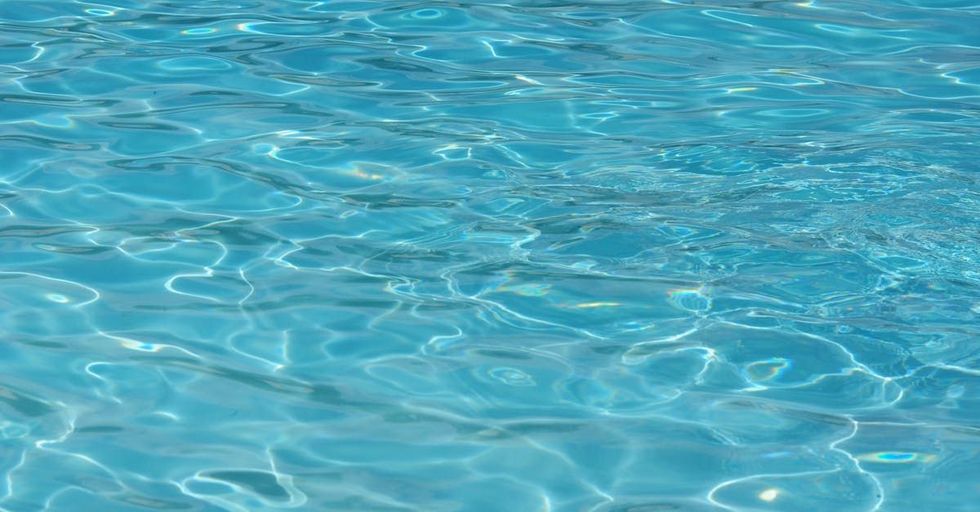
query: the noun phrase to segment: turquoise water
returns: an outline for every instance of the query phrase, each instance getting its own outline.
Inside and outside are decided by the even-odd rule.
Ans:
[[[974,511],[980,494],[980,7],[975,0],[754,2],[646,1],[376,2],[0,1],[0,512],[272,511]]]

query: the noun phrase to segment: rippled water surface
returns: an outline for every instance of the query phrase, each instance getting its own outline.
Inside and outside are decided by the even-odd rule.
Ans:
[[[0,511],[502,511],[975,511],[980,494],[980,7],[975,0],[777,1],[403,1],[0,1]]]

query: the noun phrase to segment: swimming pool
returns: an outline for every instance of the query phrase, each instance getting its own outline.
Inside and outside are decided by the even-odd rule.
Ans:
[[[503,2],[163,1],[104,0],[0,2],[0,511],[632,511],[976,511],[980,478],[980,351],[980,8],[974,0],[826,1],[518,1]]]

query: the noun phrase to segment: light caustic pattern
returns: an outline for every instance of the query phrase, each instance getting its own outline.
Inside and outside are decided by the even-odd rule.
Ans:
[[[0,512],[271,511],[976,511],[978,493],[980,285],[980,6],[968,0],[754,2],[673,0],[561,2],[105,1],[5,1],[0,10]]]

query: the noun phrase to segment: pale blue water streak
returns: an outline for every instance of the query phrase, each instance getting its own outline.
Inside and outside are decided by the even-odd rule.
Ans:
[[[975,511],[980,493],[980,321],[980,7],[975,0],[746,2],[707,1],[319,2],[112,1],[0,1],[0,512],[175,511]]]

